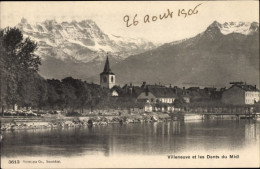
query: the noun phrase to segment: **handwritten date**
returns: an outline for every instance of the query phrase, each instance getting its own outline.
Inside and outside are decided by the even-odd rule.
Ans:
[[[168,11],[162,14],[152,16],[148,14],[143,17],[143,23],[146,23],[155,22],[159,20],[161,20],[173,18],[173,11],[172,11],[169,9],[166,10]],[[197,5],[192,9],[178,9],[177,12],[177,16],[179,17],[183,16],[185,18],[189,16],[198,14],[198,8],[202,3]],[[123,20],[126,24],[126,27],[135,26],[137,26],[140,22],[140,21],[137,14],[135,14],[134,17],[130,17],[129,15],[125,15],[123,18]]]

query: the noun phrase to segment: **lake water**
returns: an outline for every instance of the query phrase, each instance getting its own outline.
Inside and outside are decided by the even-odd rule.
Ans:
[[[166,159],[168,155],[189,155],[201,153],[223,155],[236,154],[253,150],[257,152],[259,157],[259,133],[260,122],[256,121],[242,120],[238,121],[234,120],[208,120],[206,121],[197,121],[189,122],[175,121],[159,123],[154,123],[116,124],[112,124],[104,126],[82,127],[71,128],[43,129],[18,130],[14,131],[6,131],[2,133],[4,138],[1,144],[1,149],[2,159],[6,160],[11,159],[30,158],[35,157],[42,158],[49,157],[67,159],[88,159],[100,157],[118,157],[122,158],[131,157],[143,157],[160,156]],[[240,154],[240,159],[242,158]]]

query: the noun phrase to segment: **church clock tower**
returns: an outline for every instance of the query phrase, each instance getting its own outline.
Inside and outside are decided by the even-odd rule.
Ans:
[[[109,88],[110,90],[114,85],[115,87],[115,74],[111,71],[108,58],[108,54],[107,57],[103,72],[101,73],[100,74],[100,83],[101,87]]]

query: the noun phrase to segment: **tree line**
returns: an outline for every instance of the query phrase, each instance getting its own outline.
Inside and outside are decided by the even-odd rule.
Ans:
[[[70,77],[65,78],[61,80],[55,79],[43,79],[38,73],[39,67],[41,64],[41,60],[39,56],[35,54],[37,47],[37,43],[32,40],[28,37],[24,39],[22,32],[17,28],[8,28],[10,27],[0,30],[0,90],[0,102],[2,110],[11,108],[18,104],[21,107],[30,107],[40,109],[75,109],[83,111],[83,108],[87,107],[91,108],[96,105],[105,106],[108,104],[109,96],[109,90],[101,88],[99,85],[91,83]]]

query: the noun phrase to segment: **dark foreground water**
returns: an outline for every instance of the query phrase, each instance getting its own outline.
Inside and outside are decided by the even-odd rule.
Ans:
[[[210,120],[208,121],[203,121],[185,122],[175,121],[163,123],[157,123],[119,124],[113,124],[105,126],[82,127],[74,128],[52,129],[44,129],[7,131],[2,133],[4,138],[1,145],[1,152],[2,156],[7,158],[12,157],[54,156],[69,157],[94,156],[139,155],[158,155],[173,154],[190,151],[200,151],[213,152],[216,150],[222,150],[230,152],[247,148],[253,145],[259,145],[259,135],[260,122],[244,120],[237,121],[233,120]]]

